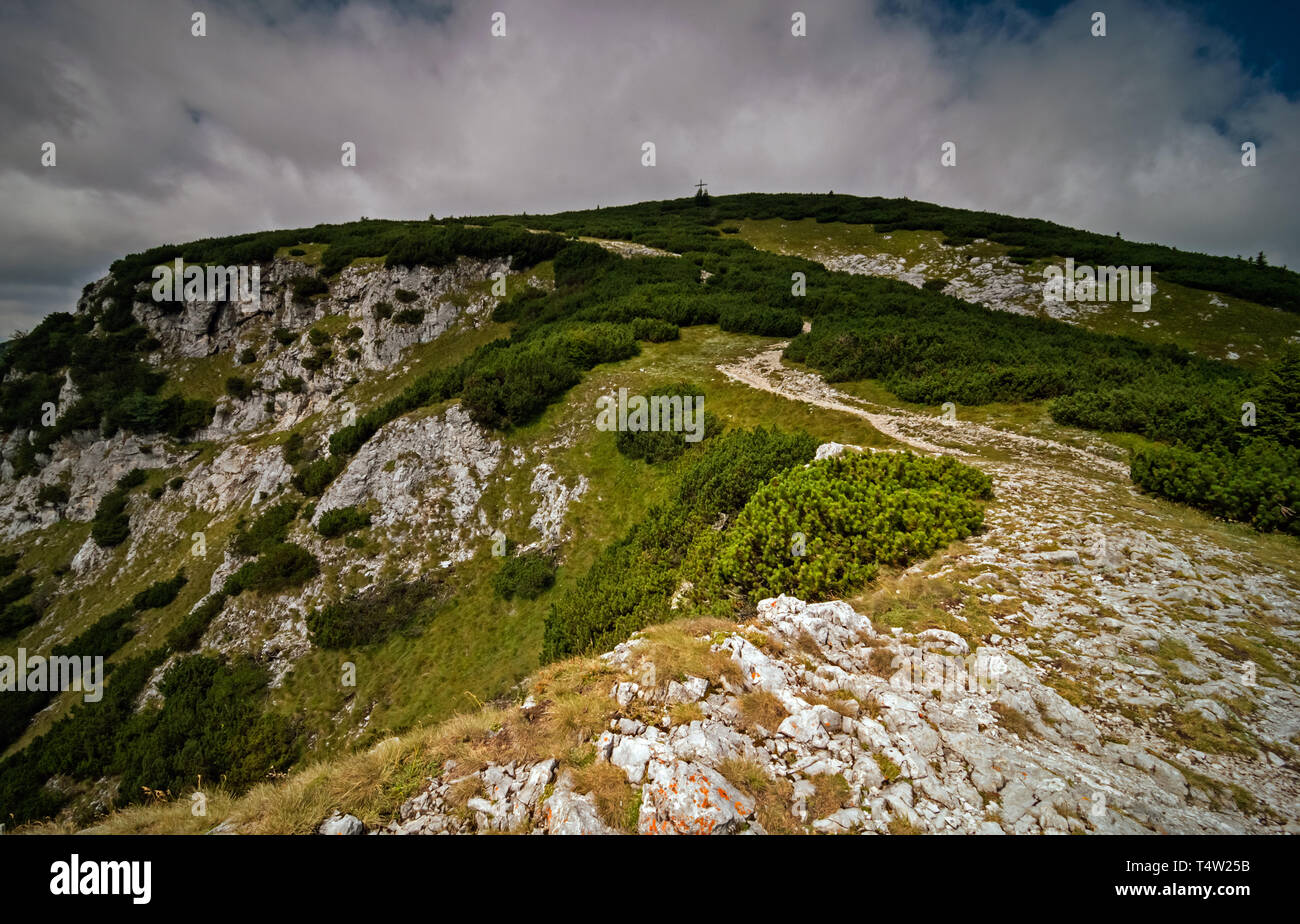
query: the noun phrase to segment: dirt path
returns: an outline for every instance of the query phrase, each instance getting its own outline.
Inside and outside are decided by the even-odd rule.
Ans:
[[[788,343],[784,342],[730,364],[721,364],[717,368],[731,379],[774,394],[863,418],[884,434],[921,452],[978,455],[981,448],[993,448],[1011,452],[1024,464],[1048,462],[1059,466],[1064,460],[1091,471],[1103,471],[1127,482],[1128,465],[1058,442],[1017,434],[958,419],[948,424],[941,419],[883,407],[840,392],[816,374],[789,368],[781,363],[781,354]]]
[[[1108,734],[1176,763],[1201,781],[1186,797],[1220,814],[1235,784],[1259,803],[1245,812],[1244,830],[1300,831],[1300,553],[1287,560],[1286,539],[1216,522],[1186,508],[1147,497],[1131,485],[1126,464],[1072,446],[962,421],[955,422],[876,405],[839,391],[815,374],[782,366],[779,343],[716,368],[734,381],[793,400],[863,418],[884,434],[922,453],[953,453],[993,477],[995,498],[986,512],[984,531],[968,540],[963,549],[911,570],[979,591],[979,600],[992,606],[999,632],[986,641],[1030,663],[1043,681],[1065,691]]]

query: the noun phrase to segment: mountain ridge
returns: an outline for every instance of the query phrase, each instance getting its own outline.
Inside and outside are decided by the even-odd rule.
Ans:
[[[1253,370],[1065,327],[1053,318],[1008,320],[964,300],[893,280],[849,279],[801,256],[768,255],[737,238],[780,232],[749,204],[720,197],[578,213],[419,223],[360,223],[325,247],[296,230],[155,249],[114,264],[116,273],[88,287],[71,324],[60,319],[3,361],[11,399],[26,382],[82,426],[99,410],[101,435],[72,425],[40,447],[40,426],[8,429],[0,510],[16,571],[35,577],[34,615],[12,638],[39,648],[81,637],[145,588],[183,571],[187,581],[164,608],[129,613],[115,673],[141,684],[115,720],[147,744],[89,756],[65,696],[11,716],[0,793],[38,819],[63,804],[65,823],[88,823],[111,804],[140,799],[115,780],[159,793],[223,771],[232,794],[311,758],[329,759],[383,735],[505,695],[537,667],[545,627],[559,625],[568,594],[591,593],[621,637],[693,607],[713,618],[733,597],[710,597],[709,544],[658,552],[650,525],[634,540],[668,564],[643,589],[616,565],[623,532],[672,500],[673,479],[701,461],[716,436],[654,464],[629,458],[592,427],[596,397],[623,382],[647,390],[692,379],[730,429],[779,423],[812,429],[819,442],[956,453],[978,467],[1032,466],[1035,472],[1095,470],[1080,483],[1101,497],[1121,490],[1126,515],[1101,531],[1138,529],[1128,564],[1164,579],[1183,568],[1161,546],[1136,524],[1153,515],[1238,563],[1264,604],[1233,594],[1197,613],[1235,612],[1204,641],[1166,617],[1182,605],[1147,587],[1155,616],[1112,615],[1125,657],[1158,658],[1151,701],[1124,705],[1135,728],[1158,731],[1150,748],[1192,747],[1179,797],[1217,818],[1234,771],[1248,751],[1274,769],[1257,806],[1227,810],[1234,826],[1287,827],[1297,730],[1275,724],[1294,693],[1295,674],[1293,538],[1225,526],[1133,491],[1121,461],[1129,449],[1157,453],[1171,426],[1141,420],[1123,440],[1088,425],[1101,413],[1069,392],[1050,398],[1057,374],[1030,371],[989,383],[921,351],[906,361],[906,388],[930,380],[985,391],[1003,402],[957,400],[957,426],[916,412],[929,396],[872,392],[905,384],[852,365],[826,369],[821,330],[840,330],[864,343],[855,326],[957,320],[1041,338],[1042,348],[1132,351],[1134,371],[1158,359],[1163,380],[1223,402],[1260,390],[1261,419],[1271,427],[1287,391]],[[247,315],[234,303],[188,303],[176,309],[126,297],[162,257],[263,257],[265,307]],[[160,772],[141,756],[183,745],[171,726],[217,706],[233,689],[253,704],[234,738]],[[499,541],[554,574],[555,588],[512,600],[493,590]],[[857,827],[924,826],[893,802],[873,808],[883,781],[852,775]],[[168,379],[105,380],[95,343],[130,344]],[[1117,688],[1079,689],[1074,667],[1036,681],[1074,709],[1099,710]],[[1188,417],[1179,433],[1205,432],[1198,459],[1247,458],[1263,444],[1220,445],[1227,422]],[[1202,696],[1212,673],[1243,659],[1258,663],[1270,692],[1241,684]],[[880,216],[895,203],[814,197],[815,218]],[[610,786],[607,762],[583,754],[548,754],[581,781]],[[936,217],[922,211],[869,224],[880,239]],[[976,225],[949,220],[949,250],[1007,245],[959,236]],[[190,672],[200,701],[152,711],[178,692],[182,668]],[[996,649],[1007,625],[959,636],[968,647]],[[1223,278],[1294,278],[1230,260]],[[25,356],[64,349],[73,365],[49,370]],[[1102,382],[1087,400],[1113,409],[1124,389]],[[709,679],[714,711],[751,690],[729,689]],[[1032,625],[1053,602],[1038,589],[1023,601]],[[513,809],[504,807],[456,822],[490,829]],[[354,657],[361,689],[340,685],[339,658]],[[596,796],[594,814],[572,804],[564,811],[618,828]],[[1016,561],[1087,569],[1080,555]],[[1261,528],[1288,531],[1287,517],[1252,512]],[[811,299],[791,297],[790,273],[805,273]],[[1056,523],[1035,544],[1059,546],[1068,524]],[[87,533],[99,525],[126,536],[106,546]],[[173,435],[132,429],[158,420],[175,422]],[[79,400],[100,384],[108,397],[88,410]],[[899,646],[934,629],[900,625]],[[1046,406],[1054,400],[1075,416],[1064,425]],[[1083,586],[1070,581],[1063,600],[1080,602]],[[337,635],[357,642],[332,649],[317,642]],[[451,593],[418,583],[436,572]],[[679,817],[656,802],[656,825]],[[416,692],[403,672],[433,679]],[[1073,644],[1110,631],[1092,624]],[[991,234],[1016,234],[994,215]],[[940,605],[924,617],[951,626]],[[1014,501],[995,488],[993,510]],[[1196,593],[1227,593],[1207,579]],[[608,592],[628,576],[626,599]],[[851,268],[881,269],[877,256]],[[212,405],[204,422],[193,403]]]

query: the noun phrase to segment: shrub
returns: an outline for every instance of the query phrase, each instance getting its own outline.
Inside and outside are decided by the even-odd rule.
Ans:
[[[0,605],[7,605],[21,599],[29,594],[33,588],[35,580],[31,574],[24,574],[8,582],[0,591]]]
[[[405,289],[399,288],[394,291],[394,297],[400,302],[404,304],[412,304],[418,297],[417,293]]]
[[[360,594],[351,594],[341,600],[310,612],[306,621],[315,644],[323,648],[332,649],[373,644],[427,616],[440,599],[441,585],[435,581],[424,579],[419,581],[390,583]]]
[[[670,618],[669,601],[680,582],[687,557],[711,558],[694,547],[716,542],[715,526],[732,518],[759,487],[777,474],[813,458],[818,442],[807,434],[760,429],[730,432],[710,439],[698,454],[694,454],[674,481],[667,504],[652,509],[643,520],[633,526],[624,537],[605,549],[575,587],[553,604],[545,622],[542,659],[547,661],[610,648],[644,626]]]
[[[385,320],[392,317],[394,309],[391,303],[384,301],[377,303],[374,307],[374,316],[379,320]]]
[[[136,799],[146,789],[180,793],[200,779],[220,780],[234,792],[265,779],[269,771],[286,769],[298,754],[293,725],[282,715],[263,711],[268,677],[264,669],[245,656],[228,664],[211,655],[191,655],[180,659],[167,670],[158,686],[164,700],[161,709],[147,710],[131,718],[115,746],[111,770],[121,776],[121,790]]]
[[[7,637],[15,634],[40,619],[41,615],[40,609],[32,602],[20,602],[25,597],[29,595],[34,585],[34,578],[30,575],[23,575],[14,579],[0,589],[0,637]]]
[[[1300,536],[1300,448],[1281,446],[1269,439],[1256,439],[1236,453],[1219,450],[1195,451],[1179,447],[1157,446],[1136,449],[1132,455],[1130,469],[1133,482],[1142,489],[1166,498],[1198,507],[1223,518],[1247,523],[1259,530],[1277,530]]]
[[[638,348],[628,325],[605,323],[571,325],[501,347],[476,353],[468,364],[461,390],[463,407],[478,424],[503,429],[521,425],[536,419],[546,407],[581,379],[579,370],[635,355]]]
[[[148,472],[140,468],[135,468],[122,475],[116,484],[116,489],[122,491],[128,491],[145,483],[148,479]]]
[[[319,574],[319,562],[310,552],[294,544],[285,542],[266,546],[257,559],[244,565],[228,578],[223,587],[223,593],[234,597],[246,590],[275,594],[291,588],[300,587]]]
[[[54,646],[52,653],[56,656],[72,656],[76,657],[95,656],[109,657],[134,637],[136,630],[128,624],[135,614],[135,608],[131,606],[123,606],[103,616],[68,643]]]
[[[256,556],[272,545],[285,542],[289,527],[297,516],[298,504],[292,501],[282,501],[266,509],[251,525],[245,524],[241,519],[231,540],[231,548],[234,553],[243,556]]]
[[[555,257],[553,265],[556,286],[561,289],[583,285],[597,278],[603,271],[616,264],[623,258],[606,250],[598,245],[586,242],[572,242],[563,247]]]
[[[304,446],[304,438],[301,432],[295,431],[290,434],[282,445],[282,457],[289,466],[296,466],[305,459]]]
[[[880,565],[905,565],[981,528],[984,511],[979,501],[991,497],[991,479],[947,456],[934,459],[903,453],[849,453],[791,470],[758,489],[728,531],[716,563],[721,579],[747,593],[751,600],[787,593],[811,601],[855,592],[874,577]]]
[[[1263,374],[1256,403],[1258,407],[1258,430],[1260,436],[1270,439],[1282,446],[1300,447],[1300,345],[1291,344],[1278,359],[1267,367]]]
[[[652,342],[664,342],[680,339],[680,330],[676,324],[657,318],[636,318],[631,321],[632,334],[635,339]]]
[[[289,254],[292,256],[304,256],[306,253],[305,249],[296,247],[289,250]]]
[[[283,376],[278,387],[278,391],[286,391],[295,394],[302,394],[305,390],[306,383],[301,377],[295,376]]]
[[[275,327],[272,333],[273,338],[283,346],[287,346],[297,340],[297,335],[292,331],[283,327]]]
[[[318,347],[329,342],[331,338],[327,332],[317,327],[313,327],[308,332],[308,339],[311,345]]]
[[[305,357],[301,360],[303,367],[313,372],[318,371],[326,365],[332,357],[332,349],[329,347],[322,347],[309,356]]]
[[[45,785],[52,775],[63,775],[81,779],[94,779],[111,772],[119,731],[135,713],[135,701],[166,653],[161,648],[121,663],[116,667],[100,703],[77,703],[68,715],[58,721],[42,736],[38,747],[26,749],[0,764],[0,803],[14,819],[24,821],[47,816],[67,801],[69,795],[51,792]],[[51,696],[37,692],[22,696],[15,694],[0,698],[0,704],[15,703],[13,711],[35,713]]]
[[[324,538],[336,538],[345,534],[368,526],[371,521],[371,514],[360,510],[354,506],[349,506],[332,509],[322,514],[317,523],[317,530]]]
[[[187,581],[182,570],[178,571],[172,579],[156,582],[134,595],[131,606],[137,611],[162,608],[174,601]]]
[[[40,505],[50,504],[56,506],[61,506],[67,503],[70,496],[68,487],[61,483],[41,485],[38,491],[36,501]]]
[[[252,393],[252,386],[249,380],[243,377],[237,376],[231,376],[226,378],[225,389],[227,394],[239,400],[246,400]]]
[[[425,313],[424,309],[413,308],[400,310],[394,314],[393,319],[394,323],[406,325],[412,325],[419,324],[423,320]]]
[[[323,278],[313,275],[297,276],[291,281],[290,285],[295,298],[305,301],[316,295],[328,293],[328,285]]]
[[[38,621],[42,615],[41,611],[33,604],[29,602],[16,602],[4,606],[0,611],[0,638],[13,636],[22,630]],[[4,735],[0,735],[2,741]]]
[[[240,353],[238,357],[239,364],[244,365],[248,365],[256,362],[257,356],[255,350],[250,347],[245,347]]]
[[[224,593],[218,592],[206,598],[183,617],[180,623],[168,633],[166,641],[169,648],[175,652],[182,652],[191,650],[197,646],[211,621],[219,614],[227,598]]]
[[[555,564],[551,558],[538,551],[532,551],[517,555],[506,556],[493,579],[493,588],[497,595],[505,600],[510,600],[516,596],[528,600],[534,599],[553,585],[555,578]]]
[[[617,432],[616,447],[620,453],[630,458],[641,459],[649,463],[658,463],[677,458],[693,443],[687,441],[687,436],[698,435],[702,440],[717,431],[719,425],[715,416],[704,412],[702,408],[703,395],[698,387],[687,383],[678,383],[657,388],[647,396],[650,418],[645,429],[631,429],[635,421],[629,419],[628,428]],[[699,399],[690,417],[695,435],[685,431],[684,401],[688,399]],[[662,408],[667,408],[669,420],[665,421]],[[649,429],[649,425],[664,427],[664,429]]]
[[[799,334],[802,329],[802,317],[792,309],[769,307],[750,304],[728,304],[719,313],[718,323],[723,331],[738,332],[777,337],[791,337]]]
[[[928,279],[922,284],[922,288],[927,291],[936,292],[942,292],[949,284],[949,280],[938,278]]]
[[[347,464],[347,459],[340,456],[332,455],[311,462],[296,472],[292,480],[295,487],[307,497],[319,497]]]
[[[91,535],[95,542],[102,548],[111,548],[121,544],[129,535],[129,516],[127,512],[129,497],[128,492],[120,489],[113,489],[102,497],[92,520]]]
[[[502,430],[535,420],[555,397],[566,391],[580,380],[579,372],[562,358],[522,347],[503,350],[467,375],[462,392],[462,405],[475,422]]]

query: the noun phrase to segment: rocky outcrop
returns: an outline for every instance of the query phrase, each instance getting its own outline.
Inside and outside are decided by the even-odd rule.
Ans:
[[[109,438],[102,438],[92,431],[79,431],[55,444],[51,461],[35,474],[13,481],[11,466],[7,477],[0,481],[0,541],[10,541],[28,532],[49,526],[61,519],[85,522],[92,518],[100,499],[113,488],[119,478],[134,468],[149,469],[180,465],[194,454],[172,450],[161,441],[120,432]],[[68,490],[68,501],[58,506],[37,501],[40,488],[59,484]],[[26,431],[17,431],[8,442],[27,438]]]
[[[594,741],[595,759],[617,768],[640,795],[636,830],[652,834],[765,833],[752,781],[728,778],[743,766],[763,775],[788,803],[767,809],[785,811],[804,831],[826,833],[1243,833],[1260,829],[1258,819],[1206,801],[1174,766],[1140,747],[1105,738],[1091,717],[1044,683],[1035,670],[1004,648],[984,645],[972,653],[962,636],[943,630],[883,632],[846,602],[808,604],[788,596],[761,601],[753,624],[710,638],[712,651],[726,654],[735,671],[656,684],[644,660],[645,639],[633,638],[602,658],[629,678],[611,685],[609,728]],[[593,796],[580,792],[555,756],[538,764],[496,764],[462,775],[453,765],[405,804],[381,833],[448,833],[486,831],[612,834],[617,826],[600,814]],[[758,694],[775,698],[781,718],[771,728],[746,718],[746,701]],[[832,779],[841,798],[829,805],[815,795]],[[692,704],[690,721],[673,721],[673,707]],[[479,794],[458,806],[450,794],[468,787]],[[537,709],[530,696],[521,709]]]
[[[369,506],[375,509],[372,525],[386,532],[401,531],[405,541],[424,548],[440,547],[444,566],[473,556],[475,540],[491,533],[478,514],[479,501],[500,461],[502,444],[473,422],[457,404],[438,415],[419,418],[400,418],[386,425],[360,449],[319,500],[313,520],[314,525],[325,512],[342,507]],[[418,561],[409,561],[407,566],[418,569]]]
[[[589,485],[586,476],[580,476],[572,487],[568,487],[549,463],[543,462],[536,466],[529,492],[537,497],[537,506],[529,525],[540,534],[540,540],[535,545],[543,547],[553,547],[568,538],[563,532],[563,522],[569,506],[587,492]]]

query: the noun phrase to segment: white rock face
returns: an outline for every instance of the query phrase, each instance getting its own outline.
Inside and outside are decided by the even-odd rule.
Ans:
[[[1096,302],[1046,298],[1043,276],[1003,256],[972,256],[968,247],[932,247],[922,243],[923,256],[910,262],[902,256],[886,253],[865,254],[816,249],[812,257],[835,271],[888,277],[920,288],[928,279],[944,279],[949,282],[942,290],[943,294],[1015,314],[1044,316],[1076,323],[1100,309]],[[1156,284],[1150,286],[1152,297],[1157,292]]]
[[[148,469],[180,465],[188,455],[169,451],[163,442],[120,432],[107,440],[92,431],[79,431],[52,446],[53,458],[37,473],[15,481],[10,466],[8,476],[0,480],[0,541],[10,541],[33,530],[43,528],[63,519],[85,522],[92,518],[99,501],[115,484],[120,477],[135,468]],[[64,485],[69,491],[69,501],[58,509],[51,505],[38,504],[37,497],[41,486]],[[10,443],[27,436],[24,430],[10,437]],[[4,452],[12,452],[11,446],[5,445]]]
[[[415,419],[399,418],[382,427],[358,452],[320,498],[313,520],[313,526],[325,512],[342,507],[371,505],[378,508],[371,523],[382,530],[399,526],[420,533],[438,534],[445,539],[445,557],[461,562],[474,555],[473,541],[490,533],[475,515],[480,499],[501,459],[501,443],[475,424],[457,404],[440,415]]]
[[[853,451],[862,452],[862,447],[849,444],[844,444],[836,442],[829,442],[818,445],[815,454],[815,460],[820,461],[829,458],[835,457],[849,451]]]
[[[258,449],[242,444],[232,444],[209,463],[198,467],[181,488],[183,500],[196,508],[212,513],[219,513],[248,501],[255,505],[273,494],[292,477],[292,469],[285,461],[278,447]]]
[[[563,534],[563,524],[569,505],[580,498],[587,492],[589,485],[586,477],[581,475],[572,489],[566,486],[549,463],[542,462],[535,469],[529,492],[538,496],[537,508],[530,521],[530,526],[541,534],[541,540],[533,545],[544,547],[555,546],[568,537]]]
[[[364,824],[357,818],[351,814],[341,815],[336,813],[321,824],[318,830],[318,834],[336,836],[340,835],[351,836],[363,834],[365,830]]]

